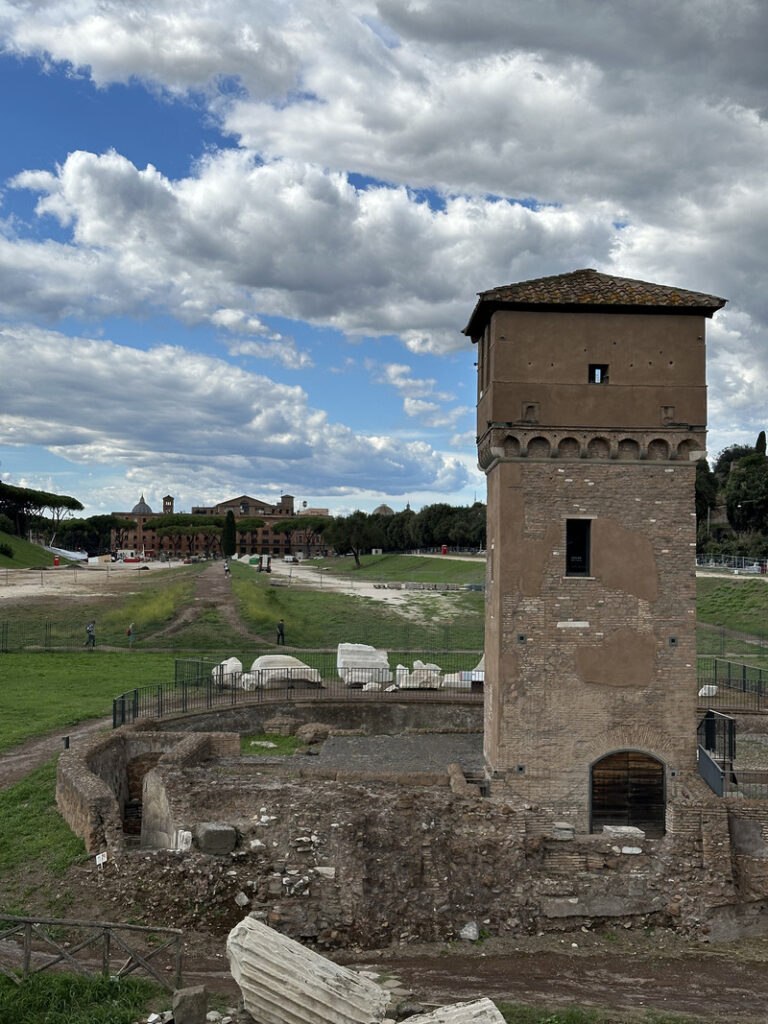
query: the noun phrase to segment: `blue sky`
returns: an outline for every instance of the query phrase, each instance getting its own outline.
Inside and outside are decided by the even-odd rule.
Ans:
[[[479,0],[469,24],[460,0],[192,2],[125,5],[47,0],[36,5],[0,3],[0,475],[4,481],[76,495],[91,514],[131,508],[142,492],[154,508],[170,492],[180,510],[245,493],[270,501],[284,493],[336,512],[485,499],[474,450],[474,353],[461,333],[479,290],[585,267],[726,296],[730,303],[709,326],[710,451],[753,440],[765,425],[768,303],[764,286],[767,191],[766,14],[760,5],[704,0],[640,6],[587,0]]]

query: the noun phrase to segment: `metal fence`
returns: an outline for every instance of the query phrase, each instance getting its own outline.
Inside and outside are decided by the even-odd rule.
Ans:
[[[174,681],[134,688],[113,699],[113,724],[115,728],[146,718],[160,718],[181,713],[209,710],[247,704],[310,699],[362,700],[391,695],[399,700],[411,698],[443,700],[464,699],[482,701],[483,673],[476,670],[482,653],[453,651],[412,653],[390,652],[390,660],[396,662],[401,655],[403,664],[393,669],[368,667],[343,670],[343,678],[337,666],[337,651],[301,652],[302,667],[267,666],[250,671],[239,671],[208,658],[176,659]]]
[[[753,665],[731,661],[715,657],[698,658],[697,671],[700,705],[717,709],[752,711],[762,711],[768,707],[768,669]]]
[[[32,975],[58,967],[83,975],[101,974],[106,977],[123,978],[138,971],[148,975],[164,988],[172,990],[182,986],[182,932],[177,929],[99,922],[21,917],[0,914],[0,973],[18,984]]]
[[[711,555],[699,555],[696,564],[698,569],[708,569],[748,575],[758,575],[767,573],[768,559],[752,556]]]
[[[112,629],[101,622],[96,623],[96,649],[179,652],[203,652],[207,655],[225,657],[225,651],[249,660],[266,651],[256,649],[240,634],[225,635],[211,626],[198,630],[192,622],[191,634],[184,632],[145,636],[139,632],[129,637],[126,631],[127,621]],[[0,653],[49,652],[67,653],[84,650],[86,645],[86,620],[62,621],[48,619],[35,622],[0,621]],[[466,648],[482,641],[482,627],[461,633],[454,624],[402,620],[396,627],[396,643],[404,650],[414,649],[437,651]],[[377,648],[392,647],[394,630],[390,623],[357,622],[353,619],[342,622],[328,622],[326,643],[330,646],[342,642],[371,644]],[[313,648],[303,643],[296,628],[290,628],[288,646],[302,652]],[[265,644],[264,638],[255,641],[261,649]]]

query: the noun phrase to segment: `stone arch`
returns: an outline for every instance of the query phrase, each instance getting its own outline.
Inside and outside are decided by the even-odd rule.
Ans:
[[[581,446],[579,440],[573,437],[563,437],[558,444],[557,450],[558,456],[564,459],[574,459],[579,458],[581,451]]]
[[[530,439],[527,446],[527,453],[529,457],[538,458],[548,458],[551,453],[551,446],[550,442],[546,437],[540,436],[535,436]]]
[[[605,825],[628,826],[642,829],[648,837],[657,838],[665,833],[666,800],[665,767],[663,762],[645,751],[629,748],[608,753],[590,765],[590,832],[600,832]]]
[[[519,438],[514,435],[509,434],[504,438],[504,442],[503,444],[505,457],[516,458],[520,456],[521,446]]]
[[[677,447],[677,455],[679,459],[689,461],[692,453],[701,449],[701,445],[696,440],[688,438],[679,443]]]
[[[670,456],[670,446],[667,440],[660,438],[655,438],[649,442],[647,449],[647,456],[649,460],[664,461],[668,461]]]
[[[595,437],[590,440],[587,447],[588,457],[594,459],[609,459],[611,450],[609,440],[603,437]]]
[[[619,440],[617,453],[620,460],[626,460],[626,461],[639,459],[640,455],[640,448],[639,444],[635,439],[629,438],[623,438]]]

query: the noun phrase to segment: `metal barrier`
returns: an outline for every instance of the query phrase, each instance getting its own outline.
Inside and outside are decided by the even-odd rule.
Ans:
[[[761,667],[714,657],[698,658],[697,669],[700,706],[731,710],[762,711],[768,707],[768,670]]]
[[[177,929],[99,922],[21,917],[0,914],[0,941],[3,945],[0,972],[18,984],[33,975],[60,965],[82,975],[101,974],[106,977],[123,978],[139,970],[148,974],[161,986],[172,991],[182,986],[182,932]],[[142,936],[165,937],[158,945],[139,950],[128,938]],[[14,939],[20,963],[15,971],[7,962],[9,950],[13,949]],[[97,963],[78,958],[85,951],[97,954]],[[122,963],[118,966],[112,965],[114,951],[119,952]],[[162,968],[152,962],[163,959]],[[170,966],[173,984],[167,979]],[[171,956],[161,957],[168,950]]]
[[[249,672],[226,672],[221,664],[209,659],[177,659],[173,682],[135,688],[113,698],[113,728],[128,724],[143,718],[160,718],[175,714],[270,701],[341,699],[354,700],[391,697],[399,700],[413,698],[445,701],[458,699],[482,701],[482,674],[474,670],[481,657],[480,652],[447,651],[415,654],[427,667],[406,671],[367,668],[354,671],[344,681],[339,677],[335,651],[308,652],[301,651],[303,667],[289,668],[269,667]],[[405,660],[406,655],[391,651],[391,660]],[[413,651],[407,657],[409,664],[414,661]],[[439,672],[428,666],[440,664]]]
[[[714,793],[720,797],[724,796],[725,787],[724,783],[725,775],[724,771],[705,748],[699,745],[698,750],[698,766],[700,775]]]

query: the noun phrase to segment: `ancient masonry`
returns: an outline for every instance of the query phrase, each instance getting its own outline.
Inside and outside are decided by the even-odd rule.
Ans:
[[[764,800],[717,798],[697,774],[693,488],[696,457],[705,449],[704,323],[724,302],[715,297],[583,271],[483,292],[465,332],[478,344],[478,452],[488,476],[488,561],[484,706],[420,699],[418,694],[366,694],[366,701],[298,698],[280,705],[278,693],[223,712],[145,723],[62,754],[56,794],[61,812],[93,853],[107,851],[111,893],[127,906],[140,888],[143,911],[178,927],[203,924],[223,936],[248,914],[318,950],[600,926],[665,924],[702,938],[768,933],[768,806]],[[387,764],[372,755],[366,770],[326,766],[326,739],[350,731],[362,736],[475,736],[483,770],[478,775],[457,755],[437,771]],[[291,759],[239,756],[240,732],[298,733],[307,747]]]
[[[547,808],[585,834],[606,824],[638,826],[650,834],[664,834],[667,803],[674,800],[679,780],[696,773],[695,522],[695,464],[706,448],[705,320],[724,305],[725,299],[584,270],[482,292],[465,332],[478,344],[478,453],[488,479],[488,565],[485,664],[485,754],[495,792],[506,791]]]

